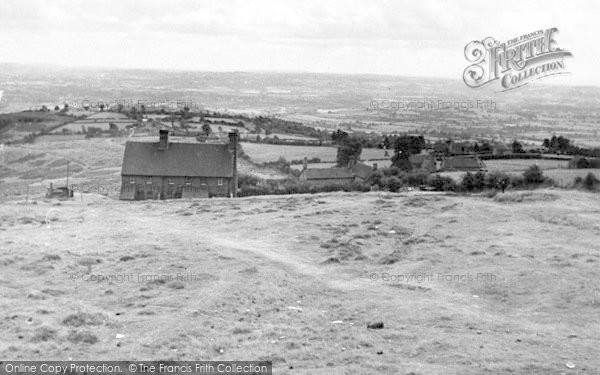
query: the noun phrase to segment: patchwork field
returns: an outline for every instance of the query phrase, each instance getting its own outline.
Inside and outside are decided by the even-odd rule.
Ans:
[[[486,160],[484,161],[489,171],[510,172],[522,172],[532,165],[536,164],[543,170],[551,169],[568,168],[568,160],[531,159],[501,159],[499,160]]]
[[[305,157],[309,158],[318,157],[324,162],[334,162],[336,159],[337,147],[315,146],[300,146],[278,145],[242,142],[243,151],[250,156],[255,162],[264,162],[275,161],[282,157],[289,161],[294,160],[300,160]],[[361,159],[365,160],[390,158],[385,156],[385,150],[379,149],[366,148],[362,150]]]
[[[254,359],[273,360],[275,374],[596,374],[600,369],[598,354],[600,271],[600,195],[573,191],[542,190],[499,194],[494,199],[413,192],[405,194],[366,193],[360,194],[335,193],[315,195],[127,203],[88,193],[69,201],[44,200],[4,202],[0,216],[0,328],[3,333],[0,352],[2,358],[167,360]]]
[[[55,135],[38,137],[34,144],[12,145],[3,145],[0,149],[0,201],[28,195],[43,194],[51,182],[57,185],[65,185],[67,175],[67,161],[69,165],[69,185],[75,185],[75,189],[100,191],[106,193],[111,197],[118,197],[118,190],[120,186],[120,174],[123,155],[126,141],[156,141],[156,137],[114,138],[100,138],[82,139],[82,135]],[[280,172],[270,168],[259,167],[240,158],[238,168],[240,173],[251,174],[267,179],[278,179],[286,177]],[[173,141],[192,141],[188,138],[172,137]]]

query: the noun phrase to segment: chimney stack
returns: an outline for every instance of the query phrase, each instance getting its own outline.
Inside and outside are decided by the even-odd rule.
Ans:
[[[159,145],[158,149],[161,150],[167,150],[168,148],[168,130],[164,130],[162,129],[160,130],[159,131]]]
[[[232,196],[237,197],[238,184],[237,165],[238,143],[238,132],[231,132],[228,134],[229,138],[229,149],[231,153],[232,151],[233,157],[233,171]]]

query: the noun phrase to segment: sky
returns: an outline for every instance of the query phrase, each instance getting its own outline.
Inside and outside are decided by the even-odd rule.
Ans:
[[[541,29],[556,27],[560,30],[556,39],[559,46],[574,53],[565,63],[571,75],[551,79],[554,84],[600,86],[597,64],[600,60],[600,49],[592,42],[600,32],[600,2],[594,0],[584,1],[506,1],[356,0],[333,1],[323,0],[259,0],[249,1],[227,0],[204,1],[198,0],[150,1],[116,0],[91,1],[83,0],[1,0],[0,5],[0,62],[8,62],[103,67],[175,70],[310,72],[373,74],[460,79],[468,64],[463,49],[468,42],[489,37],[504,41]]]

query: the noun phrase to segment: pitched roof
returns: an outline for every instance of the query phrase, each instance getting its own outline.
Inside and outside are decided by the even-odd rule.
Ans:
[[[227,144],[179,143],[170,143],[167,150],[158,150],[158,142],[127,142],[126,144],[121,175],[169,176],[212,177],[233,177],[233,157],[230,152]]]
[[[307,169],[302,172],[305,174],[307,180],[330,179],[353,179],[353,174],[351,170],[346,168],[316,168],[314,169]]]
[[[451,170],[479,170],[485,168],[485,164],[477,158],[472,156],[459,156],[455,157],[448,157],[443,160],[442,164],[441,169],[446,171]]]
[[[359,162],[352,167],[352,173],[356,176],[364,180],[368,178],[372,173],[373,172],[373,168],[363,163]]]

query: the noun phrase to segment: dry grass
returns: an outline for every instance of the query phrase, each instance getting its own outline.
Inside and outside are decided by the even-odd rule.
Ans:
[[[595,333],[600,325],[598,296],[600,197],[589,193],[547,190],[521,196],[498,194],[498,199],[419,193],[326,194],[298,196],[127,203],[89,194],[55,207],[52,201],[26,205],[15,201],[3,204],[0,225],[0,282],[4,290],[0,305],[3,334],[0,355],[5,358],[35,358],[62,359],[66,351],[75,361],[94,357],[142,359],[273,359],[276,373],[404,373],[427,374],[592,373],[599,368]],[[58,210],[51,224],[22,223],[17,217],[43,218],[49,209]],[[383,329],[368,329],[367,324],[383,322]],[[567,361],[576,364],[574,371],[566,368]]]

